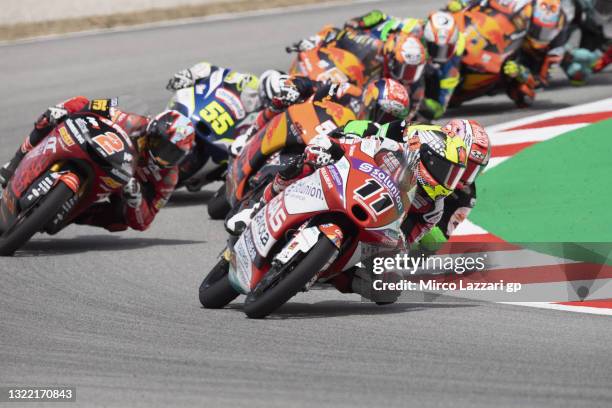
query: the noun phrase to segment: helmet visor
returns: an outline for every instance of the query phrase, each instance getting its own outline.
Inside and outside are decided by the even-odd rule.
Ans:
[[[434,62],[443,63],[447,62],[451,57],[454,52],[454,46],[447,44],[443,45],[439,45],[433,42],[427,42],[427,50],[429,55]]]
[[[424,64],[418,65],[413,65],[403,64],[397,61],[393,61],[390,68],[390,74],[392,78],[397,80],[401,82],[411,84],[417,82],[420,78],[423,72]]]
[[[459,164],[450,161],[440,156],[427,144],[423,144],[420,149],[421,161],[428,172],[439,184],[450,190],[454,190],[461,179],[465,171],[465,167]]]
[[[151,156],[158,166],[163,167],[172,167],[178,165],[186,155],[186,152],[181,149],[170,141],[157,133],[149,134],[148,146]]]

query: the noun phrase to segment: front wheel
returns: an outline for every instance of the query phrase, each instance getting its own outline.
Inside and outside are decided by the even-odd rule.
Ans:
[[[199,290],[199,298],[201,303],[204,308],[213,309],[219,309],[224,307],[237,297],[239,294],[231,285],[229,279],[229,263],[223,257],[208,274],[201,284]]]
[[[303,289],[308,282],[315,277],[330,260],[336,256],[337,249],[327,237],[321,236],[316,244],[296,266],[293,270],[284,271],[271,269],[266,275],[246,297],[244,311],[249,318],[264,318],[285,303]],[[280,266],[282,268],[290,268],[292,264]]]
[[[209,215],[211,219],[218,220],[224,219],[229,212],[231,208],[230,204],[226,197],[226,184],[224,183],[215,193],[213,197],[209,201],[207,206]]]
[[[62,182],[60,182],[34,206],[34,207],[19,215],[17,222],[0,236],[0,256],[12,256],[16,250],[23,246],[33,235],[44,228],[55,217],[62,207],[75,193]]]

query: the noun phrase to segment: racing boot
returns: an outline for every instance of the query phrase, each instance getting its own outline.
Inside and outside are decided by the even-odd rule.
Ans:
[[[355,293],[366,299],[376,303],[378,305],[386,305],[396,302],[402,291],[378,290],[374,289],[372,274],[361,264],[352,267],[334,279],[333,284],[341,293]],[[395,274],[386,274],[380,278],[385,282],[389,282],[391,277],[394,281],[399,277]]]
[[[14,156],[10,161],[0,168],[0,185],[4,189],[25,155],[20,148]]]

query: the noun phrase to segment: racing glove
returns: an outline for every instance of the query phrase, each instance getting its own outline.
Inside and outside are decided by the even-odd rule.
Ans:
[[[358,29],[368,29],[373,27],[386,20],[387,18],[386,14],[379,10],[374,10],[364,15],[349,20],[345,23],[345,27],[349,28]]]
[[[142,201],[141,185],[135,178],[131,178],[129,182],[124,186],[123,191],[124,198],[127,205],[132,208],[137,208],[141,205]]]
[[[167,90],[174,91],[186,88],[194,85],[196,80],[208,77],[211,73],[213,67],[208,62],[203,62],[197,64],[190,68],[179,71],[170,79],[166,87]]]
[[[49,127],[54,127],[58,124],[62,122],[69,114],[68,110],[60,105],[50,107],[39,117],[35,123],[35,129],[43,129]]]
[[[191,71],[187,68],[176,73],[169,81],[166,87],[167,90],[174,91],[186,88],[192,86],[195,82],[192,75]]]
[[[275,112],[280,112],[292,105],[303,101],[309,97],[313,92],[314,85],[312,81],[306,77],[296,76],[291,77],[278,71],[270,70],[263,73],[261,77],[259,92],[262,99],[269,108]]]

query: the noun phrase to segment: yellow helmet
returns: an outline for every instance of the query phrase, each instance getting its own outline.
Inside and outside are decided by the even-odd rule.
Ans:
[[[414,148],[416,141],[419,151],[419,161],[416,171],[417,182],[433,201],[450,195],[454,190],[461,179],[467,164],[467,149],[463,140],[452,132],[439,126],[431,125],[416,125],[407,127],[404,139]]]

